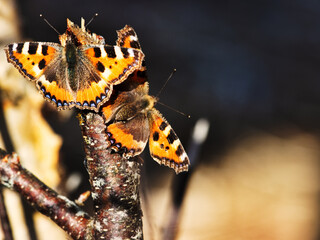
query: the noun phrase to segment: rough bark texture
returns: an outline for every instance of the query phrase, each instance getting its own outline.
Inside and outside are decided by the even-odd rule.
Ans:
[[[140,181],[140,163],[137,158],[125,159],[119,154],[111,152],[106,139],[105,130],[106,126],[102,118],[99,114],[83,111],[78,115],[83,135],[86,157],[86,165],[92,190],[92,194],[94,205],[94,216],[91,217],[76,204],[65,197],[58,194],[43,183],[21,165],[17,154],[9,154],[2,150],[0,152],[0,177],[1,184],[11,189],[16,191],[22,196],[35,208],[40,212],[49,217],[58,225],[62,228],[74,239],[143,239],[142,224],[142,213],[140,203],[139,191]]]
[[[40,212],[49,217],[58,225],[62,228],[74,239],[84,239],[87,234],[87,228],[91,225],[89,216],[76,205],[76,204],[65,197],[60,195],[48,187],[28,171],[21,166],[18,156],[15,154],[8,154],[2,150],[0,153],[0,168],[1,184],[9,188],[18,192],[22,196],[35,208]]]
[[[112,153],[105,136],[105,125],[102,117],[95,113],[83,111],[78,115],[84,140],[87,166],[87,170],[89,174],[89,179],[92,189],[92,195],[94,204],[95,212],[93,219],[93,228],[91,232],[91,236],[87,236],[87,239],[143,239],[142,226],[142,213],[140,203],[139,191],[140,179],[140,164],[137,158],[127,159],[122,158],[121,154]]]

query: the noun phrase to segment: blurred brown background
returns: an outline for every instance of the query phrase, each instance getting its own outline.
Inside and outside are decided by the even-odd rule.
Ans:
[[[66,30],[66,17],[80,25],[80,16],[88,20],[96,13],[100,14],[88,27],[91,31],[103,36],[108,44],[115,44],[117,30],[128,24],[136,30],[143,50],[146,56],[151,94],[156,95],[173,69],[178,69],[160,97],[160,101],[193,116],[190,120],[162,106],[156,105],[175,130],[187,149],[190,142],[191,130],[198,118],[207,118],[211,124],[208,136],[197,159],[200,163],[191,177],[179,219],[180,226],[176,229],[178,239],[225,239],[320,240],[319,214],[320,118],[320,3],[316,1],[289,0],[251,1],[156,1],[77,1],[21,0],[16,2],[21,39],[56,42],[59,36],[38,16],[41,12],[61,34]],[[147,208],[145,216],[146,239],[159,239],[169,213],[171,180],[175,177],[172,170],[158,166],[146,152],[143,156],[146,170],[142,180],[147,183]],[[64,173],[64,183],[70,175],[81,175],[81,185],[68,194],[73,200],[87,187],[80,129],[75,117],[63,118],[47,105],[41,111],[55,132],[62,137],[63,141],[60,151],[60,160]]]

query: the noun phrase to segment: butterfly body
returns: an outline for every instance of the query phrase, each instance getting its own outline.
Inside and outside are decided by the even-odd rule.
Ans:
[[[67,20],[67,31],[63,34],[59,36],[60,44],[47,42],[30,42],[9,44],[5,49],[8,61],[14,65],[25,77],[32,81],[36,81],[36,85],[46,99],[56,105],[59,110],[69,108],[76,107],[80,109],[89,109],[97,112],[102,104],[108,100],[112,92],[113,86],[121,83],[133,72],[141,67],[144,55],[140,50],[116,46],[105,45],[104,39],[100,36],[88,33],[85,29],[84,25],[80,28],[69,20]]]

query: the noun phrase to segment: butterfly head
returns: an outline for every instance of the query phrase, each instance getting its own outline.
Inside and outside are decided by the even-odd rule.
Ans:
[[[80,27],[72,22],[71,20],[67,19],[67,29],[65,33],[59,36],[59,39],[62,46],[66,46],[68,44],[74,44],[75,46],[86,45],[95,44],[104,45],[105,41],[103,37],[94,33],[91,34],[90,32],[85,29],[84,19],[82,17],[81,22],[81,27]]]

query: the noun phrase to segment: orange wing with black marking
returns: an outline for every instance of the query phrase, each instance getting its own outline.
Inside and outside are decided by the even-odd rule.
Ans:
[[[58,108],[72,107],[74,104],[72,92],[68,91],[66,82],[57,80],[55,72],[50,75],[55,77],[53,78],[48,78],[45,73],[50,67],[54,67],[62,51],[61,45],[53,43],[41,42],[27,42],[23,43],[15,43],[7,45],[5,49],[8,62],[12,63],[19,71],[24,76],[30,80],[36,81],[36,85],[46,99],[56,104]]]
[[[122,47],[138,49],[141,49],[141,47],[136,33],[132,27],[127,25],[122,29],[117,31],[118,37],[117,41],[117,45]],[[130,77],[131,78],[136,82],[143,83],[147,81],[147,76],[145,64],[145,60],[144,60],[141,67],[133,73]]]
[[[148,120],[145,115],[141,113],[137,115],[137,116],[130,120],[125,122],[121,121],[110,124],[107,128],[106,131],[107,140],[110,146],[114,151],[122,153],[124,157],[129,158],[140,154],[144,149],[148,140],[149,134],[149,125]]]
[[[20,72],[24,76],[30,80],[35,80],[41,76],[45,70],[47,66],[51,63],[53,59],[57,58],[58,54],[60,54],[61,50],[61,46],[58,44],[42,42],[27,42],[23,43],[15,43],[7,45],[5,49],[4,49],[6,53],[8,62],[12,63]]]
[[[94,67],[101,78],[109,84],[115,85],[120,83],[124,81],[133,71],[140,68],[144,57],[144,54],[139,50],[134,49],[130,48],[126,48],[117,46],[110,46],[106,45],[104,46],[99,46],[87,48],[84,51],[86,56]]]
[[[150,153],[153,159],[159,163],[165,165],[174,169],[177,173],[188,170],[189,159],[179,139],[176,134],[172,128],[168,123],[156,109],[152,109],[149,113],[150,130],[149,145]]]
[[[129,48],[141,49],[140,42],[139,44],[138,38],[136,33],[132,27],[128,25],[127,25],[122,29],[117,31],[118,36],[117,43],[118,46]]]

